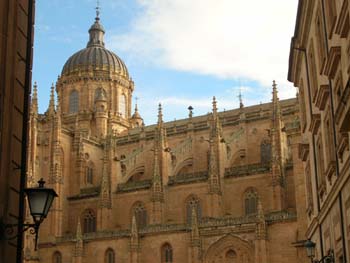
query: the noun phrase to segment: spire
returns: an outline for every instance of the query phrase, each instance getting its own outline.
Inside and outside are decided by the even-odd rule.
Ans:
[[[34,82],[33,90],[32,101],[31,109],[33,114],[37,114],[38,112],[38,105],[37,90],[37,82]]]
[[[89,32],[90,37],[88,42],[87,47],[97,46],[104,47],[104,35],[105,31],[102,25],[99,23],[100,19],[100,10],[99,1],[97,1],[96,11],[96,15],[94,24],[90,27]]]
[[[54,89],[54,84],[52,83],[50,95],[49,106],[47,112],[49,115],[53,115],[55,112],[55,104]]]

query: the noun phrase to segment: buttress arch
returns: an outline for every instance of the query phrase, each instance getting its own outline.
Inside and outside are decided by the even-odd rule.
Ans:
[[[219,239],[209,246],[209,247],[205,253],[204,258],[204,263],[220,263],[225,262],[225,258],[228,252],[234,252],[236,256],[237,262],[244,263],[254,263],[253,259],[254,251],[253,245],[237,236],[229,234]]]

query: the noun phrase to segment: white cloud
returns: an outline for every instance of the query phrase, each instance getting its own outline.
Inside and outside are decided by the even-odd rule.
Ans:
[[[131,24],[131,29],[127,34],[111,36],[109,46],[118,50],[126,51],[142,63],[151,63],[177,70],[212,75],[223,78],[237,79],[241,78],[258,81],[262,86],[271,87],[272,80],[276,79],[279,84],[281,98],[295,96],[295,91],[287,81],[288,62],[290,39],[293,33],[296,14],[297,0],[252,0],[248,1],[232,0],[138,0],[143,11]]]

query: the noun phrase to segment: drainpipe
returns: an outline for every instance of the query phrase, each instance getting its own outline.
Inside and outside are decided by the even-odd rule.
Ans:
[[[313,115],[312,107],[311,94],[310,82],[309,71],[309,66],[308,61],[307,52],[306,48],[300,48],[292,46],[294,47],[292,48],[298,51],[303,52],[305,60],[306,73],[307,79],[308,99],[309,108],[310,114],[311,119]],[[313,133],[312,135],[312,141],[313,157],[313,161],[315,173],[316,191],[317,208],[318,214],[320,211],[320,202],[318,192],[318,180],[317,163],[316,156],[315,137]],[[323,244],[322,227],[320,223],[319,226],[319,234],[321,251],[321,255],[322,259],[324,257]]]
[[[333,88],[331,79],[328,78],[330,94],[330,101],[331,107],[332,121],[334,148],[336,163],[336,175],[339,179],[340,174],[339,167],[339,160],[337,150],[336,124],[335,123],[334,102],[333,94],[332,90]],[[344,225],[344,217],[343,212],[342,201],[341,190],[338,195],[338,200],[339,204],[341,225],[342,239],[343,261],[343,262],[347,263],[346,250],[345,232]],[[327,53],[327,60],[328,58],[329,47],[328,40],[328,35],[327,31],[326,22],[325,7],[324,0],[321,1],[321,2],[323,21],[324,37]]]

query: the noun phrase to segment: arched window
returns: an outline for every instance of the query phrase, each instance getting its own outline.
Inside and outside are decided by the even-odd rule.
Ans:
[[[237,256],[234,250],[232,249],[231,249],[227,251],[225,257],[225,263],[234,263],[236,262]]]
[[[162,246],[161,251],[161,263],[172,263],[173,261],[173,251],[171,245],[169,243],[166,243]]]
[[[127,95],[123,94],[120,96],[119,103],[119,112],[121,115],[121,117],[125,118],[126,116],[126,96]]]
[[[83,231],[84,233],[88,233],[95,232],[96,230],[96,218],[95,214],[91,209],[90,211],[89,209],[85,211],[83,215]]]
[[[245,215],[253,215],[257,213],[258,195],[255,189],[251,188],[245,192],[244,197]]]
[[[59,251],[55,251],[57,252],[54,252],[53,257],[53,261],[51,262],[56,263],[62,263],[62,256],[60,252]]]
[[[93,164],[90,162],[87,166],[86,168],[85,181],[86,184],[89,185],[93,184],[93,175],[94,177],[93,170],[94,172]]]
[[[267,164],[271,162],[271,143],[269,141],[265,140],[261,143],[260,147],[261,159],[261,163],[263,164]]]
[[[79,95],[78,91],[74,90],[70,93],[69,100],[69,113],[77,113],[79,109]]]
[[[143,203],[141,202],[136,202],[133,206],[132,212],[135,216],[136,222],[138,227],[141,228],[146,226],[147,224],[147,211]]]
[[[192,209],[194,208],[197,214],[197,219],[199,220],[201,217],[201,208],[199,199],[195,196],[191,196],[187,199],[186,204],[186,216],[187,220],[186,220],[188,224],[191,224],[192,222]]]
[[[106,250],[105,257],[105,263],[115,263],[115,254],[113,250],[114,249],[109,248]]]

